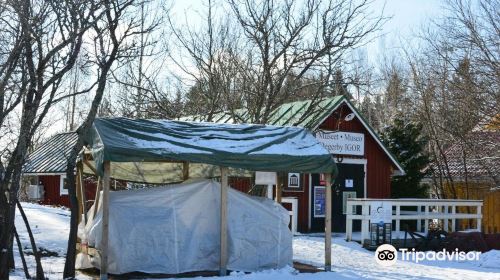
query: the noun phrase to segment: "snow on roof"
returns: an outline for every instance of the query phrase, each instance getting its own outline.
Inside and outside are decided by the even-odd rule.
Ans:
[[[309,173],[336,173],[336,168],[333,158],[308,130],[298,127],[285,127],[266,125],[230,124],[187,122],[167,120],[156,120],[117,118],[97,118],[94,123],[92,132],[88,139],[93,156],[99,171],[104,161],[117,162],[159,162],[172,161],[198,163],[237,168],[254,171],[291,171]]]
[[[453,144],[445,151],[451,176],[458,179],[465,178],[465,166],[467,169],[467,174],[470,180],[490,180],[496,176],[498,181],[500,174],[500,130],[492,131],[482,130],[484,131],[474,131],[468,134],[468,143],[461,143],[457,142]],[[466,165],[464,166],[464,152],[465,150]]]

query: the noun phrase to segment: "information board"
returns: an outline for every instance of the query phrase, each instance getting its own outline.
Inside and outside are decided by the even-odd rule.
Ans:
[[[326,191],[325,186],[315,186],[314,189],[314,217],[325,217],[326,207]]]

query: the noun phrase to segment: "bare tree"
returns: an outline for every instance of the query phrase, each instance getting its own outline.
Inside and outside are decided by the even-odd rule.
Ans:
[[[233,28],[234,24],[228,16],[215,5],[214,1],[210,0],[206,3],[206,12],[201,15],[206,19],[200,28],[191,27],[186,17],[186,24],[177,26],[170,20],[171,31],[176,39],[170,52],[169,57],[181,72],[177,74],[179,80],[189,85],[186,93],[184,110],[187,115],[203,115],[206,121],[212,121],[215,114],[228,108],[227,106],[237,107],[241,105],[240,99],[232,94],[238,95],[232,89],[231,85],[236,83],[238,73],[237,69],[238,59],[237,50],[239,37],[237,31]]]
[[[71,207],[71,213],[70,228],[64,273],[64,278],[75,278],[75,273],[76,241],[77,237],[78,219],[78,201],[76,195],[76,188],[75,184],[76,180],[74,171],[76,166],[76,161],[85,144],[86,137],[89,133],[102,101],[112,70],[127,62],[140,52],[141,45],[135,43],[136,39],[152,32],[157,27],[156,23],[146,26],[141,19],[136,17],[137,8],[141,9],[146,2],[131,0],[104,0],[102,4],[101,10],[103,14],[103,18],[94,18],[92,29],[92,33],[94,45],[94,61],[97,72],[95,84],[96,86],[93,99],[89,110],[82,124],[78,127],[76,131],[78,138],[76,143],[73,147],[67,161],[66,177],[68,182],[68,191]]]
[[[2,122],[7,118],[5,114],[13,111],[18,105],[21,112],[20,124],[15,145],[7,161],[0,185],[0,261],[0,267],[7,267],[7,252],[12,246],[12,241],[15,211],[22,169],[28,147],[34,134],[42,122],[48,111],[57,99],[58,88],[67,73],[73,66],[80,51],[83,41],[83,36],[90,26],[89,22],[95,10],[93,2],[69,1],[61,2],[48,0],[35,2],[29,1],[5,1],[0,4],[1,10],[6,16],[2,18],[2,35],[6,34],[12,38],[12,47],[7,48],[16,55],[6,57],[18,57],[7,59],[7,72],[3,75],[2,102]],[[43,279],[43,270],[38,262],[37,279]],[[8,279],[8,271],[1,269],[0,274],[0,279]]]
[[[479,79],[469,81],[472,83],[468,90],[474,90],[474,93],[480,97],[480,115],[492,117],[500,112],[499,108],[500,96],[499,88],[500,80],[500,49],[498,45],[500,38],[500,15],[498,12],[500,8],[500,1],[496,0],[481,0],[477,1],[457,0],[448,0],[446,4],[449,14],[441,25],[442,34],[446,35],[443,39],[436,42],[435,47],[446,41],[453,52],[447,55],[441,53],[441,59],[446,61],[456,69],[460,68],[460,62],[463,58],[467,58],[470,68]]]
[[[166,1],[158,0],[156,1],[143,1],[138,4],[136,10],[136,15],[139,25],[139,34],[132,39],[135,41],[134,53],[130,53],[130,58],[117,69],[112,71],[113,81],[117,83],[117,91],[113,97],[119,101],[119,105],[115,109],[121,116],[140,118],[148,117],[152,99],[163,89],[160,85],[164,80],[164,72],[167,51],[166,38],[166,15],[168,15],[169,7]]]
[[[217,113],[224,111],[230,114],[234,121],[239,122],[266,123],[276,108],[285,102],[309,99],[314,101],[309,104],[303,117],[307,117],[319,109],[317,105],[327,96],[346,93],[348,84],[354,80],[344,76],[345,57],[347,53],[369,41],[387,19],[380,14],[375,14],[370,11],[370,1],[298,1],[294,0],[282,1],[260,1],[256,3],[249,1],[230,0],[217,5],[212,0],[207,3],[206,11],[203,15],[207,22],[197,29],[187,24],[179,27],[171,23],[173,32],[177,43],[171,52],[171,58],[183,73],[182,80],[188,80],[187,90],[184,94],[186,113],[199,115],[204,120],[211,121]]]
[[[286,101],[291,99],[303,88],[318,82],[320,76],[320,83],[315,85],[316,91],[310,95],[310,99],[317,101],[321,99],[321,94],[330,91],[334,84],[334,75],[340,64],[344,55],[355,47],[360,46],[381,27],[385,20],[383,16],[370,13],[368,1],[355,2],[351,1],[262,1],[257,4],[249,1],[230,0],[229,4],[247,40],[245,48],[247,64],[244,73],[246,80],[252,83],[252,88],[244,92],[243,100],[250,113],[249,121],[256,123],[263,123],[267,122],[273,110]],[[309,109],[316,107],[317,103],[313,102]]]

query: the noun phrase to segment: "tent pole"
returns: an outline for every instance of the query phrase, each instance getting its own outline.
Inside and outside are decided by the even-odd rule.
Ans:
[[[104,168],[104,174],[102,182],[103,184],[102,207],[103,207],[102,230],[101,253],[100,251],[101,260],[100,279],[103,280],[107,280],[108,278],[107,272],[108,264],[108,241],[109,235],[108,237],[109,229],[109,202],[110,180],[110,162],[108,161],[103,162]]]
[[[184,181],[189,179],[189,162],[183,162],[183,179]]]
[[[282,200],[282,190],[281,186],[280,177],[278,172],[276,172],[276,201],[281,204]]]
[[[89,163],[87,159],[84,159],[83,161],[86,166],[94,173],[94,175],[98,176],[98,174],[95,168]]]
[[[94,204],[94,210],[92,214],[92,219],[94,219],[98,209],[97,210],[99,203],[100,196],[101,198],[100,192],[102,189],[102,177],[98,177],[98,181],[97,182],[95,196],[93,206]]]
[[[327,173],[325,174],[326,188],[325,223],[325,271],[331,271],[331,230],[332,208],[332,197],[331,174]]]
[[[227,245],[227,215],[228,207],[227,203],[228,189],[228,167],[221,167],[221,195],[220,199],[221,203],[220,214],[220,276],[227,276],[227,258],[228,258],[227,254],[228,250]]]

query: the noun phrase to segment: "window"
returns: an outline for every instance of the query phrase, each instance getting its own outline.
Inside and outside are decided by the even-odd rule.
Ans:
[[[67,180],[66,175],[61,175],[60,178],[60,195],[68,195],[68,191]]]
[[[344,191],[343,193],[342,191],[343,197],[343,214],[346,214],[347,212],[347,199],[350,198],[356,198],[357,194],[358,193],[354,192]],[[354,205],[351,213],[355,214],[356,213],[356,209]]]

